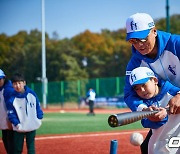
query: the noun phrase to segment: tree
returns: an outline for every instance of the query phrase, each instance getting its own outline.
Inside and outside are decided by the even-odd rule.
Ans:
[[[88,30],[75,36],[70,39],[66,39],[58,40],[58,35],[55,31],[51,40],[46,32],[46,72],[48,81],[78,80],[80,79],[91,78],[107,77],[124,76],[126,67],[131,55],[131,48],[130,44],[126,42],[126,30],[123,28],[115,31],[111,31],[107,29],[103,29],[100,33],[93,33]],[[5,34],[0,34],[0,65],[7,75],[10,77],[14,71],[19,70],[24,73],[25,77],[28,82],[36,82],[36,77],[41,77],[42,73],[42,58],[41,33],[36,28],[28,33],[25,31],[21,31],[16,34],[12,36],[8,36]],[[180,15],[173,15],[170,19],[170,31],[176,34],[180,34]],[[159,30],[166,30],[166,22],[164,17],[160,19],[156,19],[156,25]]]

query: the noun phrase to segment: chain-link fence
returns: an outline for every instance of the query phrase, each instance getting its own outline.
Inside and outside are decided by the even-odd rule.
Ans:
[[[123,95],[124,82],[125,78],[123,77],[116,77],[112,78],[103,78],[89,79],[73,81],[65,81],[53,82],[49,82],[47,86],[47,102],[48,104],[52,104],[70,102],[79,102],[82,97],[85,97],[87,92],[89,88],[93,88],[96,92],[96,97],[113,97],[121,95]],[[39,98],[40,102],[42,102],[42,83],[32,83],[28,85],[31,88],[36,92]]]

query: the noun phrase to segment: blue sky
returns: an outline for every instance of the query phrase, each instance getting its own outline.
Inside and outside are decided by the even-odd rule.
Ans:
[[[166,17],[166,12],[165,8],[166,4],[166,0],[45,0],[45,30],[51,38],[53,32],[57,32],[61,40],[66,37],[70,38],[88,29],[92,32],[101,32],[102,29],[117,30],[120,28],[124,28],[127,17],[135,13],[140,12],[144,12],[149,14],[155,19],[159,18]],[[5,33],[9,36],[13,35],[20,31],[20,30],[24,30],[28,32],[33,29],[37,29],[41,32],[41,0],[0,0],[0,34]],[[175,14],[180,14],[180,0],[169,0],[170,10],[170,15]]]

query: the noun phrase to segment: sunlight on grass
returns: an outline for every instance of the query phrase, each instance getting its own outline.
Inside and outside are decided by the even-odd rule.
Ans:
[[[138,129],[142,128],[140,122],[138,122],[124,126],[119,127],[115,128],[111,128],[108,124],[108,122],[107,120],[109,116],[109,114],[97,114],[94,116],[87,116],[86,114],[78,113],[46,113],[44,117],[42,126],[41,127],[37,132],[37,134],[58,134],[71,133],[90,132],[95,132],[112,131],[125,130],[134,129]]]
[[[140,121],[139,121],[135,123],[119,127],[113,128],[111,128],[108,124],[108,120],[109,114],[97,114],[94,116],[88,116],[84,113],[45,113],[44,117],[42,121],[42,125],[37,131],[37,135],[54,134],[70,134],[90,132],[95,132],[114,131],[118,131],[136,129],[141,129],[142,127]],[[0,132],[0,137],[2,137],[2,135]]]

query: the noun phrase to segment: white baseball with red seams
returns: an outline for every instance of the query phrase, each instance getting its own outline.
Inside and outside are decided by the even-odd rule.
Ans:
[[[131,134],[130,139],[130,143],[135,146],[140,146],[142,144],[143,140],[143,135],[142,134],[138,132],[135,132]]]

